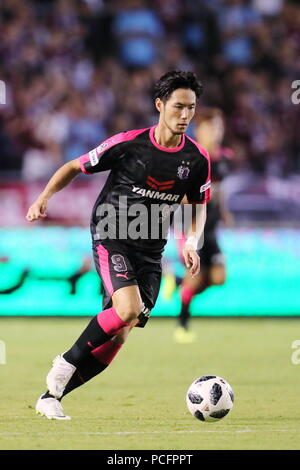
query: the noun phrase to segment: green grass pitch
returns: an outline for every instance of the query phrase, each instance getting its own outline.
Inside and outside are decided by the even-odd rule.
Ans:
[[[7,360],[0,368],[0,449],[52,449],[161,450],[165,449],[184,450],[219,449],[300,449],[300,365],[292,364],[292,342],[300,338],[299,319],[205,318],[193,320],[194,330],[197,334],[197,342],[189,345],[179,345],[173,342],[174,319],[152,319],[144,330],[135,329],[123,349],[110,368],[87,384],[72,393],[63,400],[65,412],[72,416],[72,421],[51,421],[35,415],[34,407],[36,400],[45,388],[45,377],[56,354],[67,349],[78,336],[87,323],[88,318],[0,318],[0,340],[5,341]],[[217,374],[228,380],[235,392],[235,404],[231,413],[217,423],[203,423],[190,416],[185,404],[185,393],[191,381],[204,374]]]

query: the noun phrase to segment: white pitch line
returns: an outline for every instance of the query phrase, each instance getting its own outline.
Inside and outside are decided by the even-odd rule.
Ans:
[[[265,430],[243,429],[245,430],[193,430],[171,431],[129,431],[107,432],[74,432],[70,431],[62,432],[47,432],[43,433],[35,432],[30,432],[31,436],[35,435],[40,436],[45,436],[53,434],[56,435],[64,434],[75,435],[126,435],[149,434],[178,434],[217,433],[246,433],[261,432],[265,432]],[[16,432],[0,432],[0,436],[4,436],[9,435],[13,436],[24,435],[28,436],[28,433]],[[272,429],[268,432],[286,432],[289,430],[281,429]]]

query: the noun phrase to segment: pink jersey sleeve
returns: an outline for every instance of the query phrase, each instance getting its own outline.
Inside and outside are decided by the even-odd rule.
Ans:
[[[208,152],[203,148],[194,140],[189,137],[187,138],[192,141],[197,148],[201,156],[205,158],[204,164],[202,164],[199,171],[199,175],[193,186],[187,193],[189,203],[198,204],[202,204],[206,203],[210,200],[211,196],[211,172],[210,157]]]
[[[85,154],[79,157],[80,167],[83,173],[88,174],[96,173],[100,171],[104,171],[112,169],[113,166],[117,159],[118,155],[118,146],[123,143],[135,139],[139,134],[143,133],[146,129],[140,129],[138,130],[132,130],[127,132],[123,132],[115,135],[109,138],[103,142],[98,146],[92,150]]]

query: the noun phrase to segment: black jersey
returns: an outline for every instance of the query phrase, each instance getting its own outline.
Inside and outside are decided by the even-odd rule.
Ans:
[[[230,173],[232,168],[232,161],[234,157],[234,152],[230,148],[224,147],[220,147],[217,152],[211,155],[211,175],[212,185],[215,186],[221,183],[223,179],[227,177]],[[220,209],[219,202],[217,198],[213,196],[207,207],[207,216],[205,228],[205,238],[210,237],[211,235],[216,229],[221,218],[221,214]]]
[[[92,212],[91,225],[92,236],[95,241],[103,239],[103,232],[98,228],[106,222],[108,238],[121,240],[125,243],[132,245],[140,250],[162,252],[167,239],[163,234],[157,235],[156,227],[161,221],[160,217],[153,218],[153,206],[164,206],[170,209],[174,204],[178,204],[186,193],[189,202],[194,204],[205,203],[210,199],[210,162],[208,152],[199,146],[195,141],[183,134],[180,145],[174,148],[166,148],[161,146],[155,141],[154,134],[155,126],[151,128],[127,131],[113,136],[88,153],[80,157],[80,165],[83,172],[89,174],[107,170],[111,170],[105,185],[97,198]],[[147,234],[142,230],[139,238],[131,237],[129,227],[131,222],[136,224],[138,209],[148,211],[148,220],[140,219],[140,224],[147,227]]]

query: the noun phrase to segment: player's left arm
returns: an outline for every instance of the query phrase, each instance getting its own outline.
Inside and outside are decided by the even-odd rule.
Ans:
[[[206,203],[210,200],[211,194],[210,195],[211,181],[210,161],[209,154],[202,148],[201,154],[203,158],[198,160],[194,178],[192,180],[185,196],[184,200],[191,204],[193,212],[191,224],[187,234],[187,238],[183,252],[185,263],[193,278],[200,272],[200,259],[196,251],[202,247],[204,238],[204,230],[206,219]]]
[[[183,255],[186,267],[190,270],[191,277],[194,277],[199,274],[200,270],[200,259],[196,251],[202,246],[203,242],[204,230],[206,219],[206,203],[202,204],[194,204],[192,207],[193,214],[192,215],[192,222],[187,234],[187,238],[183,250]]]

